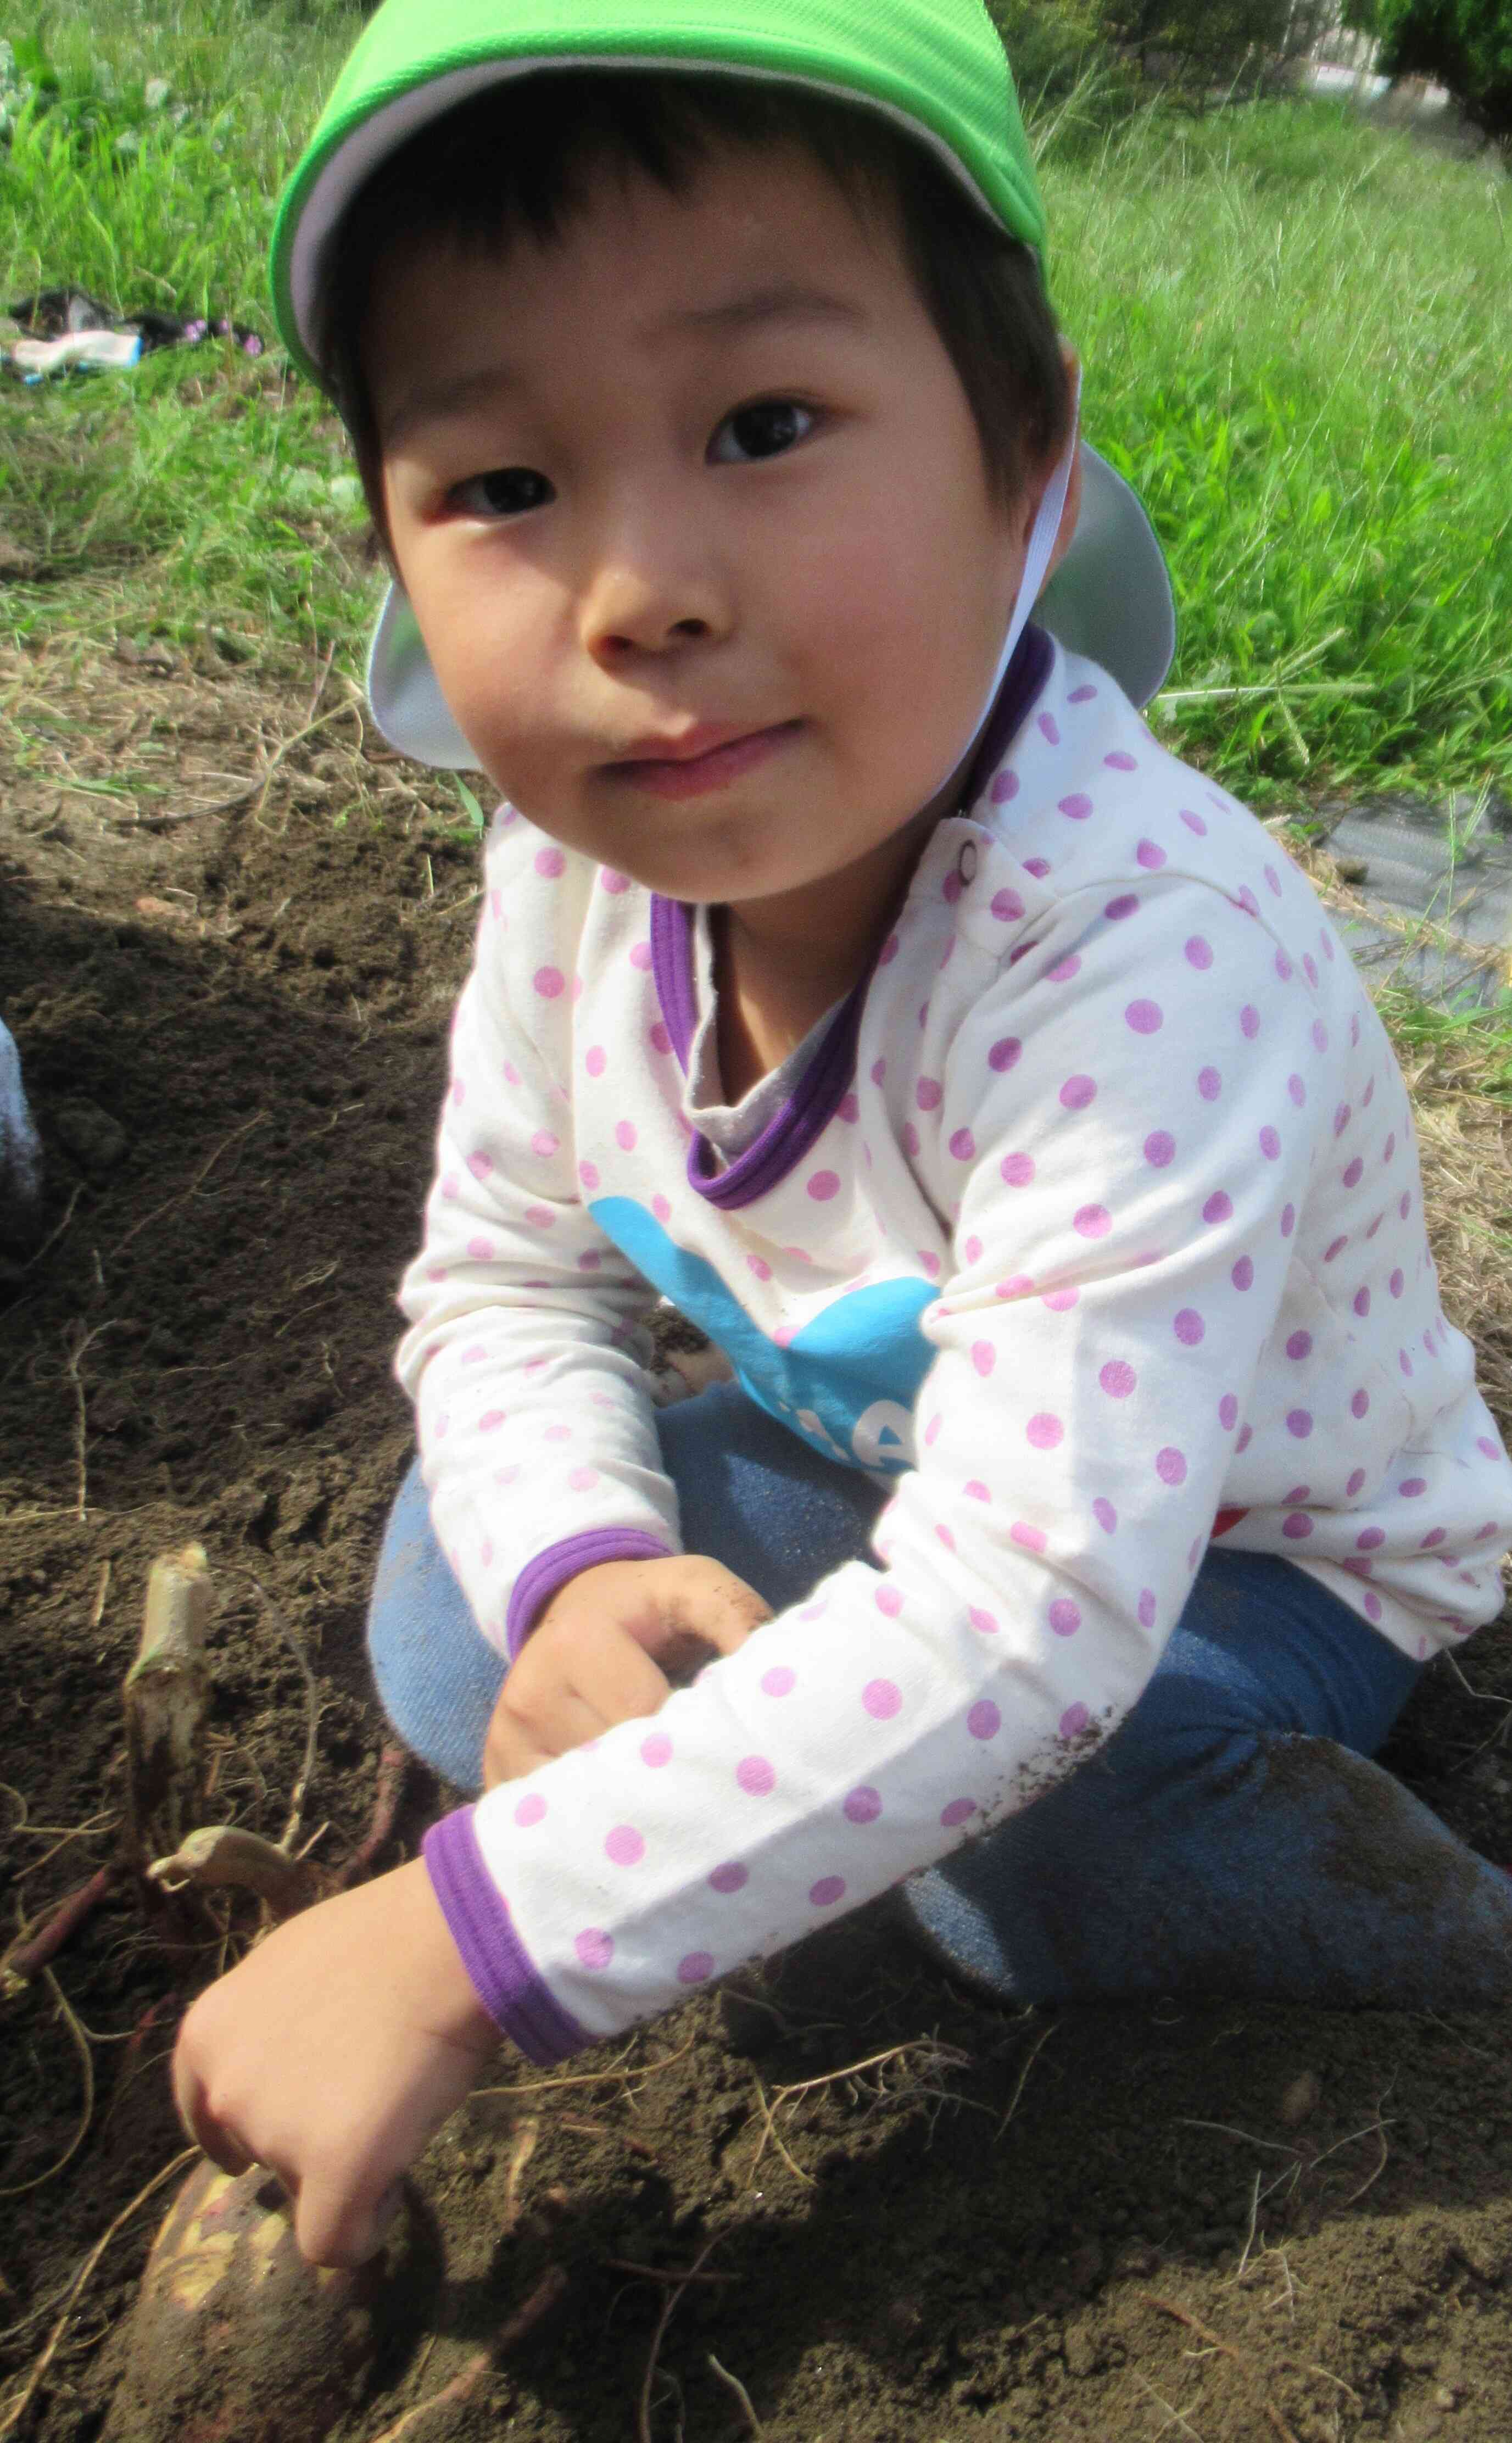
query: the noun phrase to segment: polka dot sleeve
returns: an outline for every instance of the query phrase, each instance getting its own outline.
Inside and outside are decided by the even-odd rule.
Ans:
[[[575,1170],[572,1112],[562,1081],[569,1073],[574,877],[560,851],[540,848],[540,835],[516,817],[491,839],[473,967],[453,1016],[451,1064],[422,1248],[401,1284],[400,1304],[410,1323],[396,1368],[416,1408],[418,1442],[437,1535],[486,1636],[503,1651],[515,1651],[554,1585],[593,1560],[677,1551],[675,1495],[662,1473],[644,1366],[651,1351],[638,1323],[649,1300],[645,1284],[584,1209]],[[511,933],[532,944],[523,979],[508,948]],[[514,1006],[522,989],[534,996],[527,1012]]]

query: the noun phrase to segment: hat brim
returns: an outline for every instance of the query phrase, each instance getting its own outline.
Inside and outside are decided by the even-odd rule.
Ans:
[[[1085,441],[1080,446],[1082,498],[1075,537],[1062,563],[1042,593],[1033,616],[1064,646],[1105,668],[1137,707],[1147,707],[1166,679],[1175,652],[1176,624],[1171,580],[1162,550],[1136,493]],[[388,743],[415,761],[440,769],[477,769],[480,762],[447,705],[408,597],[396,583],[388,592],[373,634],[367,671],[367,690],[374,720]]]
[[[1108,670],[1135,707],[1144,709],[1165,683],[1174,659],[1177,636],[1174,597],[1164,553],[1139,496],[1104,458],[1083,441],[1079,450],[1083,492],[1075,536],[1064,560],[1041,593],[1033,615],[1065,649],[1093,660]]]

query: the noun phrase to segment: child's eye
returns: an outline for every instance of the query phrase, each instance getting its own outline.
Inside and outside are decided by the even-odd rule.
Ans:
[[[540,506],[552,496],[549,482],[533,469],[520,466],[488,470],[453,487],[449,496],[450,504],[469,514],[489,517],[510,517]]]
[[[733,412],[719,427],[710,451],[721,463],[742,463],[745,456],[760,459],[782,453],[805,437],[818,420],[813,411],[791,399],[775,398],[758,401]],[[720,437],[727,435],[737,445],[741,458],[719,451]]]

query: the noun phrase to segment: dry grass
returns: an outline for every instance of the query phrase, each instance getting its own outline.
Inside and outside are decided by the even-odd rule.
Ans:
[[[1426,1222],[1440,1277],[1445,1313],[1475,1346],[1479,1383],[1503,1432],[1512,1438],[1512,1015],[1497,1007],[1475,1013],[1428,1011],[1390,975],[1371,984],[1394,1046],[1412,1102],[1422,1164]],[[1368,913],[1373,924],[1386,927],[1392,921],[1340,881],[1332,857],[1290,833],[1286,843],[1331,911],[1339,917]],[[1427,937],[1441,941],[1444,929],[1401,924],[1404,962]]]
[[[1512,1263],[1512,1159],[1507,1105],[1485,1091],[1486,1052],[1472,1035],[1466,1035],[1423,1053],[1422,1049],[1398,1047],[1414,1107],[1423,1164],[1426,1217],[1443,1287],[1445,1313],[1468,1335],[1476,1349],[1480,1385],[1503,1431],[1512,1433],[1512,1314],[1508,1302],[1508,1273]]]
[[[1512,1153],[1508,1142],[1508,1112],[1480,1088],[1477,1047],[1463,1040],[1453,1059],[1443,1055],[1404,1063],[1415,1108],[1423,1162],[1427,1222],[1443,1285],[1445,1309],[1476,1348],[1481,1387],[1503,1431],[1512,1435],[1512,1314],[1508,1309],[1507,1276],[1512,1251]]]

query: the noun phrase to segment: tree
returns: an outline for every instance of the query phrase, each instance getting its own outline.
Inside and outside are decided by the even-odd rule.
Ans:
[[[1445,85],[1471,123],[1512,162],[1512,0],[1372,0],[1373,29],[1380,36],[1379,70],[1390,78],[1423,74]]]
[[[1103,0],[1102,18],[1108,35],[1137,61],[1142,74],[1153,74],[1198,96],[1224,90],[1253,93],[1274,85],[1293,62],[1308,50],[1335,13],[1332,0]]]

